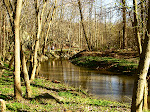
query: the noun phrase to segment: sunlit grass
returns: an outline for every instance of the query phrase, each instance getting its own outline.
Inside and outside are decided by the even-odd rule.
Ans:
[[[70,61],[73,63],[80,66],[92,68],[94,69],[99,68],[103,70],[106,69],[104,70],[113,71],[111,72],[115,71],[113,70],[123,73],[127,71],[131,73],[135,71],[137,69],[138,65],[137,63],[128,61],[124,59],[120,59],[109,57],[98,57],[88,56],[84,56],[82,57],[76,58]]]
[[[64,98],[64,102],[67,103],[73,103],[74,102],[78,104],[78,103],[83,104],[89,105],[100,106],[109,106],[113,104],[116,105],[120,104],[118,103],[109,101],[97,99],[92,98],[88,97],[84,97],[84,99],[82,94],[77,94],[73,92],[68,92],[70,91],[66,92],[59,92],[58,95]]]
[[[26,104],[18,102],[14,102],[12,103],[7,103],[6,106],[11,112],[15,111],[13,112],[18,111],[23,109],[24,110],[29,110],[31,108]]]

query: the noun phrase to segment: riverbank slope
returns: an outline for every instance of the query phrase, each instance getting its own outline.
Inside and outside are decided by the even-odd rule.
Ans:
[[[120,74],[131,75],[135,74],[136,70],[137,70],[139,58],[136,52],[130,51],[114,51],[96,52],[82,51],[70,58],[70,61],[74,64],[80,66],[87,67],[89,68],[98,70],[103,72],[106,71],[112,72],[109,74]],[[107,73],[109,72],[105,72]]]

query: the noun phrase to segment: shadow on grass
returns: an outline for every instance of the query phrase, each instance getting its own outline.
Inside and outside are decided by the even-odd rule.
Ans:
[[[46,87],[40,85],[32,84],[30,84],[34,87],[36,87],[44,89],[50,90],[58,92],[63,91],[67,91],[67,89],[65,88],[61,88],[59,89]]]
[[[34,102],[38,103],[43,104],[45,105],[49,103],[63,103],[59,101],[58,100],[58,99],[48,93],[43,93],[43,94],[36,96],[33,98],[28,99],[32,102],[36,101]]]
[[[76,90],[64,88],[59,88],[59,89],[47,87],[40,85],[35,84],[31,84],[31,86],[40,88],[49,90],[57,92],[68,91],[76,91],[82,93],[84,95],[89,96],[89,94],[83,90],[79,89],[74,89]]]
[[[0,99],[2,99],[6,101],[13,100],[14,97],[12,95],[8,95],[0,94]]]
[[[39,95],[32,99],[55,99],[53,96],[47,93],[43,93],[45,94]]]
[[[13,81],[13,80],[8,79],[4,78],[1,78],[0,81],[0,85],[12,85]]]

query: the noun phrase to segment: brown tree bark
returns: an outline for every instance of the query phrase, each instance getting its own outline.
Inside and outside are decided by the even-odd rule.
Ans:
[[[3,39],[2,44],[3,42],[2,48],[2,52],[3,60],[4,62],[5,58],[6,48],[5,49],[6,45],[6,33],[5,24],[6,26],[5,19],[5,14],[3,14]]]
[[[36,39],[35,46],[34,55],[33,68],[31,76],[31,79],[29,80],[33,81],[35,78],[36,70],[38,62],[37,61],[37,52],[39,48],[39,40],[41,32],[42,26],[42,22],[43,18],[42,20],[43,16],[44,10],[46,6],[47,2],[47,0],[44,1],[44,3],[41,15],[40,17],[39,6],[38,0],[34,0],[35,4],[36,16],[37,25],[36,23]]]
[[[143,41],[145,37],[145,23],[144,10],[146,10],[144,7],[144,1],[146,0],[141,0],[141,18],[142,24],[141,22],[142,27],[141,32],[142,33],[141,38],[141,44],[143,44]]]
[[[122,48],[125,49],[127,48],[127,39],[126,26],[126,0],[122,0],[123,10],[123,43]]]
[[[27,98],[30,98],[31,96],[32,91],[31,90],[30,86],[30,82],[28,73],[26,63],[25,55],[23,50],[23,46],[21,44],[21,57],[22,69],[24,77],[26,89],[26,94]]]
[[[14,30],[15,30],[15,27],[14,27],[14,19],[15,19],[15,16],[13,16],[14,13],[14,15],[17,14],[15,13],[11,3],[10,0],[3,0],[3,2],[6,8],[8,13],[10,24],[11,25],[11,29],[14,34],[15,31]],[[11,45],[13,44],[12,44],[9,46],[8,53],[12,47],[13,48]],[[11,59],[10,66],[9,67],[10,67],[13,62],[12,62],[14,59]],[[15,35],[12,36],[13,37],[13,39],[15,39]],[[13,58],[14,58],[14,55]],[[15,40],[14,40],[15,41]]]
[[[147,81],[146,81],[144,89],[144,99],[143,108],[146,112],[148,109],[148,85]]]
[[[1,57],[2,59],[2,35],[0,35],[0,64],[2,64]],[[0,33],[2,33],[2,25],[0,25]],[[1,15],[0,19],[2,20],[2,11],[0,14]],[[2,23],[1,20],[0,22]]]
[[[4,3],[8,13],[10,19],[9,19],[11,26],[13,32],[14,29],[14,15],[13,17],[14,12],[14,8],[13,8],[11,3],[10,0],[3,0],[3,4]],[[15,1],[16,1],[17,0],[15,0]]]
[[[138,14],[137,9],[137,0],[133,0],[134,14],[134,33],[137,44],[138,51],[139,55],[139,57],[142,51],[141,39],[139,34],[138,21],[138,17],[137,12]]]
[[[29,80],[33,81],[35,79],[35,75],[37,64],[37,53],[39,46],[39,40],[41,29],[38,28],[42,27],[40,25],[40,18],[39,9],[38,0],[34,0],[36,13],[36,36],[35,47],[34,54],[33,67],[31,75],[31,79]]]
[[[83,21],[83,17],[81,5],[80,0],[78,0],[79,9],[80,13],[81,22],[83,30],[84,37],[85,37],[88,48],[88,50],[91,50],[91,44],[89,42],[86,31],[85,30],[84,24]]]
[[[14,27],[15,43],[15,69],[14,76],[15,74],[14,81],[14,94],[17,100],[20,100],[22,97],[21,87],[20,72],[20,44],[19,29],[20,18],[22,6],[22,0],[17,0],[16,3],[15,10],[14,15],[15,13],[14,18]]]
[[[45,50],[47,42],[49,31],[51,27],[52,21],[54,17],[56,9],[57,1],[58,0],[55,0],[55,3],[53,8],[53,12],[51,17],[49,23],[47,31],[46,36],[44,39],[44,43],[42,51],[43,55],[45,55]]]
[[[12,65],[14,61],[14,56],[13,54],[10,60],[8,68],[11,69]]]
[[[148,5],[148,14],[147,27],[147,31],[145,37],[143,46],[142,50],[142,54],[141,54],[138,68],[138,72],[136,76],[136,80],[135,78],[133,93],[132,100],[131,112],[142,112],[143,102],[144,88],[147,80],[146,79],[147,74],[148,72],[150,60],[150,0],[149,0]]]
[[[138,15],[137,8],[137,0],[133,0],[134,14],[134,27],[133,25],[134,29],[134,33],[137,44],[138,51],[139,55],[139,57],[142,52],[142,46],[141,41],[142,43],[141,38],[142,37],[142,39],[146,38],[144,36],[144,31],[143,27],[144,29],[144,25],[143,22],[144,22],[143,19],[144,21],[143,14],[143,9],[140,10],[142,10],[141,13],[142,18],[141,16],[142,24],[142,36],[140,37],[139,30],[138,25],[139,27],[138,22],[138,17],[137,13]],[[148,109],[147,100],[148,91],[147,88],[147,81],[146,81],[144,89],[144,102],[143,105],[144,103],[143,107],[145,111],[146,110]],[[141,7],[142,9],[143,7],[143,2],[142,0]]]

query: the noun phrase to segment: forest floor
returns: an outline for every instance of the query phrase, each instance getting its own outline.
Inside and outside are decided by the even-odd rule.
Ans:
[[[13,80],[13,73],[12,71],[7,69],[8,65],[4,65],[6,69],[3,68],[3,70],[0,76],[0,99],[6,100],[6,104],[7,112],[87,112],[91,111],[98,112],[126,112],[130,111],[130,104],[126,104],[115,102],[103,100],[98,99],[88,95],[87,93],[79,88],[74,88],[67,85],[62,84],[61,82],[53,81],[39,77],[34,80],[31,84],[32,93],[32,97],[28,99],[25,94],[25,85],[23,80],[22,83],[22,92],[23,99],[20,101],[16,101],[13,96],[14,96],[13,91],[14,93],[13,85],[14,81]]]
[[[104,52],[91,51],[93,52],[86,51],[82,51],[78,53],[72,57],[70,59],[71,62],[76,65],[98,70],[104,73],[114,74],[131,75],[135,74],[135,73],[137,69],[139,60],[138,53],[134,51],[121,50],[117,51],[119,50],[111,51],[113,50],[109,50]]]

